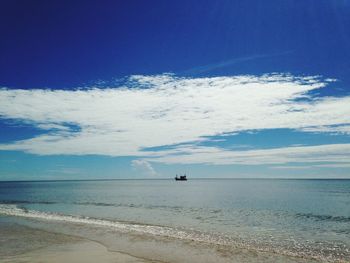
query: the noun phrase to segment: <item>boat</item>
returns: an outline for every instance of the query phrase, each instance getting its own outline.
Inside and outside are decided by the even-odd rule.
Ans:
[[[180,176],[176,175],[175,180],[178,181],[187,181],[187,179],[186,175],[182,175]]]

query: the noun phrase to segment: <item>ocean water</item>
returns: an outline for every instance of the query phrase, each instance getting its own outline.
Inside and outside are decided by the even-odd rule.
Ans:
[[[123,180],[91,181],[0,182],[0,216],[24,218],[53,222],[60,222],[112,229],[126,233],[131,232],[195,242],[261,251],[267,251],[290,256],[331,261],[350,261],[350,180],[306,180],[244,179],[195,179],[185,182],[177,182],[173,180]]]

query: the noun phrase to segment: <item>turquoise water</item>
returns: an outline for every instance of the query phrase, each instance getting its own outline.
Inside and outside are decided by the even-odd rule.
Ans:
[[[172,180],[135,180],[87,181],[25,182],[0,182],[0,214],[7,215],[76,223],[100,225],[107,228],[117,228],[124,231],[138,231],[151,235],[160,235],[183,239],[189,239],[195,242],[203,242],[268,251],[289,255],[333,261],[340,260],[350,260],[350,180],[287,180],[227,179],[213,180],[198,179],[185,182],[176,182]]]

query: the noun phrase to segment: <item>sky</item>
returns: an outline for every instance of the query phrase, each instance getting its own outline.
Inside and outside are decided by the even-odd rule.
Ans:
[[[265,1],[261,0],[233,1],[77,1],[1,0],[0,8],[0,180],[24,180],[173,178],[176,174],[186,173],[193,178],[350,178],[350,0]]]

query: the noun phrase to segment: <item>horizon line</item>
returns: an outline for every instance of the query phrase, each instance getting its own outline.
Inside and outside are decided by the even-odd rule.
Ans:
[[[143,181],[147,180],[151,181],[160,180],[174,180],[173,176],[170,178],[113,178],[91,179],[47,179],[39,180],[41,179],[35,180],[0,180],[0,183],[23,182],[68,182],[73,181],[71,182],[78,181],[125,181],[129,180],[132,181],[143,180]],[[350,178],[293,178],[289,177],[283,178],[271,178],[267,177],[259,178],[251,177],[253,178],[236,177],[222,178],[215,178],[211,177],[207,178],[198,177],[196,178],[191,178],[187,181],[196,180],[350,180]]]

